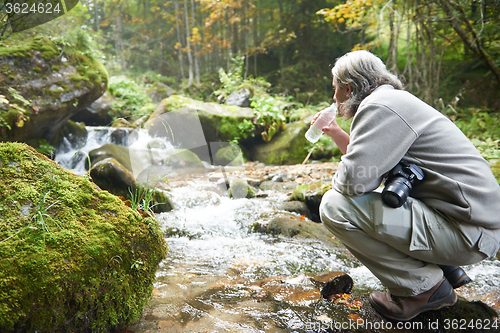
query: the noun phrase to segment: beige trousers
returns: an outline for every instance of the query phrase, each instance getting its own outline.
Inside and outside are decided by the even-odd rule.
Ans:
[[[350,251],[353,255],[369,269],[394,296],[413,296],[429,290],[439,282],[443,275],[438,265],[460,266],[476,263],[496,253],[498,242],[491,237],[483,235],[483,228],[470,224],[461,224],[447,219],[417,199],[409,198],[401,208],[391,208],[383,204],[380,193],[374,192],[358,196],[347,196],[331,189],[324,195],[320,207],[320,216],[323,223]]]

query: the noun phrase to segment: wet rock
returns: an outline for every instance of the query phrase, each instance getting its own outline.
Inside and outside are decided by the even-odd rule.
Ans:
[[[85,127],[85,124],[79,123],[69,120],[62,128],[57,134],[56,138],[54,139],[55,145],[59,146],[65,138],[70,142],[73,147],[79,147],[83,146],[87,138],[88,133]]]
[[[237,180],[232,181],[229,189],[228,192],[229,197],[234,198],[251,198],[255,197],[255,192],[248,184],[245,180],[239,179],[235,179]]]
[[[129,153],[129,148],[120,145],[112,144],[106,144],[98,148],[90,151],[89,155],[91,166],[104,159],[112,158],[119,162],[122,166],[126,168],[127,170],[132,171],[132,166]]]
[[[339,294],[349,294],[352,289],[354,284],[353,280],[350,276],[345,273],[341,272],[330,272],[323,274],[312,277],[311,279],[317,288],[321,290],[321,294],[323,298],[328,299],[330,295]]]
[[[3,126],[2,136],[4,140],[15,141],[39,140],[44,139],[51,143],[58,132],[70,118],[81,110],[89,106],[105,92],[108,79],[106,70],[100,62],[84,54],[73,45],[62,45],[58,42],[45,37],[38,36],[34,38],[8,42],[12,44],[2,48],[2,57],[0,57],[0,79],[3,83],[0,88],[0,95],[4,95],[10,101],[19,103],[7,88],[14,88],[22,97],[30,102],[28,106],[24,106],[29,117],[21,123],[18,113],[10,109],[4,105],[0,105],[0,117],[10,128]]]
[[[316,239],[327,245],[336,247],[340,245],[339,241],[332,238],[331,233],[321,224],[294,217],[279,216],[272,218],[268,223],[257,223],[252,226],[252,230],[256,232],[267,233],[275,235],[281,235],[287,237],[301,237],[305,238]]]
[[[129,196],[129,190],[135,183],[135,179],[131,172],[130,172],[119,162],[113,158],[106,158],[99,161],[93,165],[90,171],[90,175],[92,179],[100,188],[108,191],[113,194],[120,196],[127,197]]]
[[[304,216],[308,218],[308,219],[312,219],[312,217],[308,207],[307,207],[306,203],[299,201],[287,201],[289,202],[285,202],[278,208],[281,210],[289,211],[290,212],[294,212],[302,216]]]
[[[278,301],[285,302],[295,305],[308,305],[312,302],[318,301],[321,297],[321,293],[318,289],[301,287],[301,286],[286,285],[284,286],[278,286],[272,291],[270,295],[273,299]]]
[[[110,133],[110,140],[112,144],[120,145],[124,146],[128,146],[128,139],[129,135],[132,130],[131,128],[119,128]]]

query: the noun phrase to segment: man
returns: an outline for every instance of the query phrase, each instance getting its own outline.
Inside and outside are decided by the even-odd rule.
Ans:
[[[458,299],[453,289],[471,280],[458,266],[472,264],[493,256],[498,252],[500,236],[500,189],[487,163],[473,145],[455,125],[438,111],[404,90],[399,79],[388,71],[380,59],[368,51],[353,51],[338,59],[332,71],[333,75],[334,98],[341,116],[353,119],[349,136],[335,121],[321,130],[334,140],[344,155],[332,183],[332,189],[324,195],[320,208],[321,221],[381,282],[389,291],[370,294],[370,302],[377,311],[388,318],[403,321],[410,320],[422,312],[455,305]],[[425,173],[425,179],[413,188],[407,201],[400,208],[392,208],[383,203],[380,192],[376,191],[389,171],[402,160],[420,167]]]

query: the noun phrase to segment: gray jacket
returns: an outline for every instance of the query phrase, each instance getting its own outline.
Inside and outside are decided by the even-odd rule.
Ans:
[[[406,91],[397,90],[388,84],[378,88],[362,101],[351,125],[350,143],[333,179],[333,187],[338,191],[347,195],[354,195],[370,192],[379,187],[385,174],[389,171],[402,159],[419,166],[426,174],[424,181],[415,187],[410,196],[420,200],[432,208],[456,221],[476,224],[492,231],[495,236],[500,236],[500,187],[497,183],[487,162],[463,133],[446,117],[438,111]]]

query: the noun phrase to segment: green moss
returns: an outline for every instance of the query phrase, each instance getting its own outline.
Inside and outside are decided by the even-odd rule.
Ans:
[[[51,67],[52,70],[57,72],[58,71],[60,70],[59,66],[54,65],[52,66]]]
[[[34,67],[33,70],[38,73],[39,73],[43,70],[39,67]]]
[[[107,192],[98,190],[88,178],[73,175],[22,143],[0,143],[0,188],[3,194],[0,198],[0,285],[0,331],[76,331],[106,332],[110,329],[124,327],[138,319],[146,302],[150,298],[157,265],[165,256],[166,246],[156,220],[142,217],[124,205],[121,200]]]
[[[331,189],[331,183],[329,182],[326,183],[322,181],[300,185],[295,188],[290,198],[291,201],[297,201],[306,202],[306,195],[309,193],[316,193],[322,197],[327,191]]]

